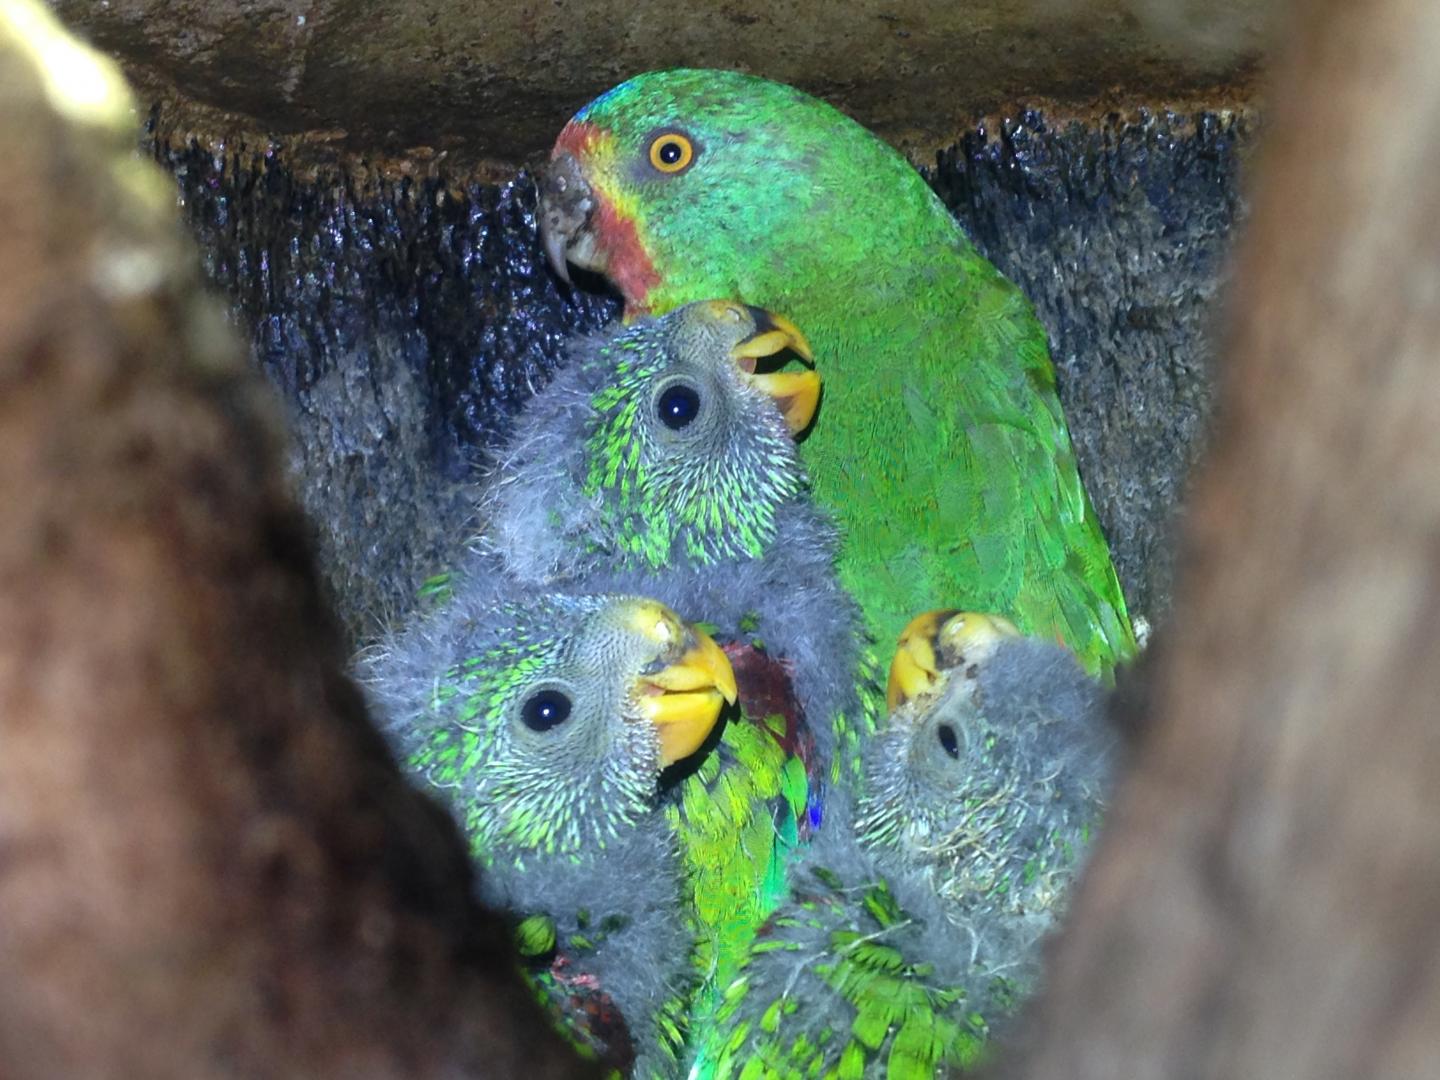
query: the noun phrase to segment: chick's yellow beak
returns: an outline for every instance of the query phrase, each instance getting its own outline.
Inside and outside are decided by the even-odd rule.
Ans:
[[[672,612],[657,603],[637,615],[643,631],[667,648],[681,647],[684,651],[675,661],[636,680],[637,696],[641,713],[657,729],[663,767],[689,756],[703,744],[717,722],[725,704],[737,701],[738,692],[733,670],[727,656],[709,636],[694,627],[684,625]]]
[[[940,625],[938,639],[942,653],[970,663],[982,662],[988,658],[998,644],[1004,639],[1019,636],[1019,629],[1009,620],[997,615],[972,612],[955,612]]]
[[[746,305],[746,309],[755,325],[755,332],[732,348],[732,354],[737,360],[765,358],[788,348],[808,363],[814,363],[814,354],[808,341],[796,325],[789,319],[764,309]]]
[[[815,371],[781,372],[765,374],[742,372],[744,378],[773,399],[780,410],[792,435],[798,435],[806,429],[812,421],[817,408],[821,389],[821,379]]]
[[[759,308],[746,306],[756,332],[732,347],[731,354],[745,379],[773,399],[781,411],[792,434],[797,435],[809,426],[817,409],[822,385],[820,377],[814,370],[760,374],[754,372],[755,360],[773,355],[788,348],[809,363],[813,363],[814,354],[807,340],[795,324],[782,316]]]
[[[979,663],[987,659],[1001,640],[1020,634],[1014,624],[1001,616],[948,609],[938,609],[919,615],[910,622],[900,636],[887,683],[887,705],[891,710],[932,690],[938,680],[941,670],[962,663]]]
[[[937,681],[939,672],[935,649],[939,628],[944,621],[957,613],[953,609],[930,611],[916,617],[902,631],[890,669],[887,685],[887,705],[890,710],[929,691]]]

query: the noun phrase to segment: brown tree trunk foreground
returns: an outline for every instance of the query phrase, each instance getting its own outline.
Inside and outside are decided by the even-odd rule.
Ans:
[[[1440,1077],[1440,5],[1430,0],[1315,0],[1294,5],[1287,64],[1276,72],[1248,230],[1233,291],[1220,426],[1185,528],[1182,580],[1151,699],[1151,732],[1122,791],[1023,1043],[995,1071],[1018,1080]]]
[[[0,3],[0,1074],[7,1079],[67,1076],[184,1077],[456,1075],[550,1077],[589,1075],[548,1030],[511,964],[505,935],[472,904],[465,852],[448,821],[403,785],[344,674],[341,645],[319,598],[302,520],[284,483],[269,404],[216,311],[199,294],[194,254],[178,235],[172,187],[134,154],[134,117],[108,66],[60,35],[38,3]]]

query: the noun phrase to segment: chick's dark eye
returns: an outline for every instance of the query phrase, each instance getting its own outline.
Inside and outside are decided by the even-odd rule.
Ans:
[[[524,702],[521,714],[523,723],[532,730],[539,732],[547,731],[561,724],[569,717],[572,707],[570,699],[563,693],[557,690],[547,689],[535,693]]]
[[[686,427],[698,417],[701,407],[700,396],[694,388],[684,384],[676,384],[665,389],[661,394],[657,403],[657,411],[660,419],[669,429],[678,431]]]
[[[941,724],[937,730],[937,736],[941,746],[946,753],[954,759],[959,760],[960,755],[957,736],[953,727],[948,724]]]

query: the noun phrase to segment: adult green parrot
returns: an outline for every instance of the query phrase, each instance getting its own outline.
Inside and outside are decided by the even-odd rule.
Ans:
[[[639,1077],[674,1076],[685,1037],[684,1018],[697,983],[681,848],[659,804],[661,772],[700,749],[736,690],[733,669],[715,642],[655,600],[609,595],[530,594],[498,579],[470,579],[443,605],[386,641],[368,661],[364,675],[384,728],[404,763],[448,805],[479,862],[481,899],[515,917],[522,950],[536,959],[535,984],[579,1046],[613,1066]]]
[[[987,1038],[1039,978],[1040,941],[1051,928],[1087,851],[1091,827],[1100,813],[1116,743],[1101,716],[1099,686],[1060,645],[1021,637],[1004,618],[943,610],[918,617],[907,629],[892,667],[890,720],[865,746],[863,784],[850,814],[838,813],[792,867],[793,898],[762,930],[712,1025],[700,1033],[691,1077],[779,1080],[812,1076],[922,1078],[977,1062]]]
[[[563,277],[566,261],[605,274],[623,294],[629,319],[699,299],[728,297],[784,313],[806,330],[828,382],[820,417],[804,447],[817,501],[836,515],[846,535],[839,566],[841,581],[859,601],[875,641],[894,641],[909,615],[942,595],[1010,617],[1028,634],[1058,638],[1093,672],[1105,672],[1135,652],[1135,641],[1107,546],[1077,471],[1043,331],[1025,297],[976,251],[944,206],[899,153],[832,107],[787,86],[731,71],[675,70],[638,75],[589,103],[560,133],[541,189],[540,226],[547,254]]]

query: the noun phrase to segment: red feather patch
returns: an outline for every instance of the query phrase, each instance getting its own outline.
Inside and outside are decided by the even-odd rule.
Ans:
[[[813,752],[813,739],[806,724],[803,710],[794,692],[790,665],[745,642],[732,642],[724,645],[723,649],[730,661],[735,674],[741,708],[746,717],[756,721],[770,717],[780,717],[784,722],[783,734],[770,730],[786,754],[800,757],[809,774]]]
[[[607,190],[597,177],[601,170],[596,167],[596,158],[614,153],[613,139],[590,123],[572,121],[566,125],[558,137],[552,154],[569,153],[578,161],[595,200],[588,227],[607,260],[605,275],[622,291],[629,314],[642,314],[649,310],[646,299],[650,291],[661,280],[640,237],[636,222],[616,209],[614,192]]]
[[[568,991],[566,1003],[571,1021],[579,1024],[588,1035],[602,1065],[627,1075],[635,1060],[635,1046],[624,1017],[610,996],[601,989],[594,975],[572,973],[569,969],[569,962],[563,954],[557,954],[549,969],[554,980]]]

